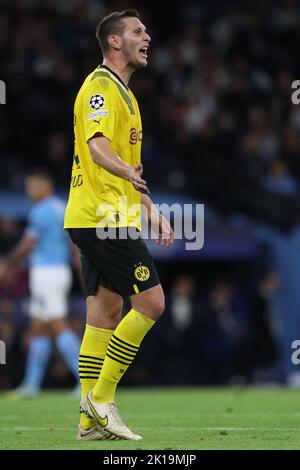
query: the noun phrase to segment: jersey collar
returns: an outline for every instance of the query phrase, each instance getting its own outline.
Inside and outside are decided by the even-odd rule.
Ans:
[[[102,65],[101,63],[100,68],[105,68],[107,70],[117,78],[118,80],[126,89],[128,91],[129,89],[124,83],[120,77],[112,70],[107,66],[103,64]]]

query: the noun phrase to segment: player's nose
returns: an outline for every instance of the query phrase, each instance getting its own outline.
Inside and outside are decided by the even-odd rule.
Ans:
[[[151,39],[151,36],[147,33],[145,33],[145,35],[144,40],[149,43],[150,43]]]

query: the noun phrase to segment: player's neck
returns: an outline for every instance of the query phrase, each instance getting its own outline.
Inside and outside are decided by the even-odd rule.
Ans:
[[[127,88],[131,76],[134,71],[133,69],[126,64],[121,63],[118,59],[118,61],[112,59],[104,58],[103,62],[101,63],[104,65],[114,72],[114,73],[118,75],[118,76],[126,86]]]

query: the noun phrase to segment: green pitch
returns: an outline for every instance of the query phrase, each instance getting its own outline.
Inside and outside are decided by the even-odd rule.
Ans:
[[[75,437],[79,415],[77,401],[66,392],[45,392],[35,400],[10,401],[1,393],[0,398],[0,449],[103,449],[107,450],[120,449],[173,449],[300,449],[300,391],[279,388],[266,388],[262,389],[248,388],[222,388],[218,389],[202,388],[173,389],[121,389],[118,393],[118,406],[122,417],[128,426],[145,438],[139,442],[118,441],[76,442]]]

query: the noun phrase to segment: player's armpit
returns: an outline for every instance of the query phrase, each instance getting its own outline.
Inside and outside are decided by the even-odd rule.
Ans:
[[[102,133],[100,132],[94,132],[96,133],[92,136],[91,136],[87,142],[89,145],[89,142],[93,139],[97,137],[104,137]]]

